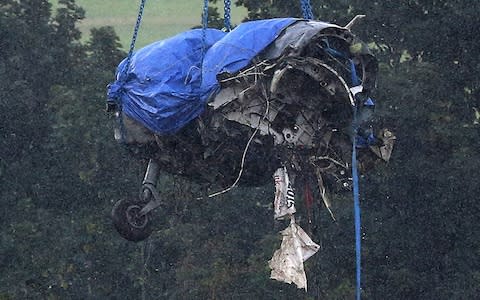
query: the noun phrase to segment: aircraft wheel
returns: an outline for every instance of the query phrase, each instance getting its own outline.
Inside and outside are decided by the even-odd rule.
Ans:
[[[138,215],[145,204],[137,201],[126,199],[117,201],[112,210],[112,218],[114,226],[118,233],[124,238],[130,241],[137,242],[141,241],[149,237],[152,232],[151,219],[150,213],[143,216]]]

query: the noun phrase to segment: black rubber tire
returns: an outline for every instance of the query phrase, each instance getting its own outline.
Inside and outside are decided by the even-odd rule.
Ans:
[[[140,202],[128,199],[123,199],[116,202],[112,210],[112,219],[115,228],[120,235],[127,240],[137,242],[144,240],[150,236],[152,232],[152,222],[150,213],[140,218],[136,217],[136,214],[142,209],[145,204]]]

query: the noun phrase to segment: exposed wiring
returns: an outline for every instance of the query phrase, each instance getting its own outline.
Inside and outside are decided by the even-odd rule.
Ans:
[[[225,193],[236,187],[236,186],[240,180],[243,173],[246,155],[248,151],[250,145],[258,131],[261,123],[265,120],[268,115],[269,109],[269,101],[267,98],[266,103],[266,108],[265,113],[262,119],[259,120],[259,122],[254,131],[250,137],[244,149],[242,157],[240,169],[237,177],[233,184],[229,187],[225,189],[208,195],[208,198],[212,198]]]

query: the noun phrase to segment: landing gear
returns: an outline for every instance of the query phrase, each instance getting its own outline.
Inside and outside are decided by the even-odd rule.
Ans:
[[[135,200],[128,199],[124,199],[117,202],[112,209],[112,219],[116,230],[122,237],[130,241],[137,242],[144,240],[152,233],[151,218],[150,214],[141,215],[140,212],[145,204],[143,204]]]
[[[152,158],[149,162],[142,185],[139,200],[124,199],[117,202],[112,209],[112,218],[114,226],[119,234],[124,238],[130,241],[139,242],[149,237],[153,230],[151,224],[152,222],[151,211],[155,209],[161,205],[161,200],[158,192],[156,188],[156,182],[158,178],[159,170],[159,166]]]

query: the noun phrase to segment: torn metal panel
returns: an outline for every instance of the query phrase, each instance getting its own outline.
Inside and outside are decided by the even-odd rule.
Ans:
[[[274,218],[277,220],[281,220],[291,216],[296,212],[295,205],[295,194],[290,180],[287,171],[285,167],[277,169],[277,170],[274,174],[275,193],[274,202]]]
[[[369,146],[370,148],[378,157],[387,162],[389,161],[393,150],[394,143],[396,139],[396,137],[390,130],[383,128],[378,136],[378,137],[381,141],[380,145],[373,145]]]
[[[269,266],[271,269],[271,278],[280,281],[288,283],[294,283],[299,288],[307,289],[307,280],[303,263],[312,256],[319,250],[320,246],[311,240],[311,239],[300,226],[296,224],[293,217],[289,226],[281,232],[282,236],[282,241],[280,249],[276,250],[272,258],[269,262]]]
[[[331,31],[337,31],[337,34],[341,35],[346,34],[352,36],[350,32],[336,25],[329,23],[318,21],[314,21],[306,20],[306,21],[294,23],[283,31],[281,35],[265,50],[264,58],[269,59],[276,59],[281,56],[286,54],[292,56],[300,56],[304,48],[310,44],[316,35],[321,34],[324,30],[328,29]]]

